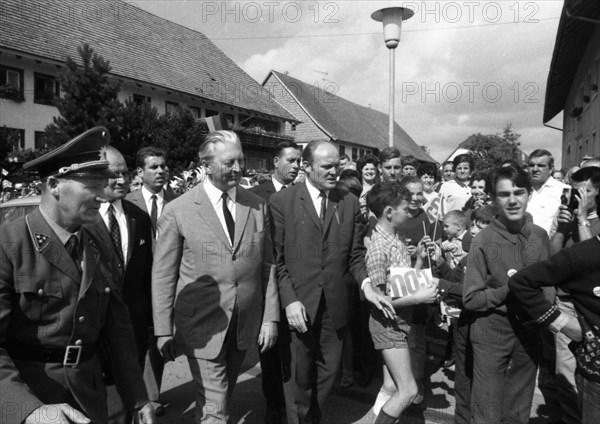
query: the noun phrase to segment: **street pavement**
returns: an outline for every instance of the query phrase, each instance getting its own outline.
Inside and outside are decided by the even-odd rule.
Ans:
[[[443,424],[454,423],[453,368],[447,369],[439,367],[444,348],[442,340],[429,340],[429,356],[426,368],[426,375],[430,375],[430,380],[425,389],[425,400],[421,405],[410,407],[402,417],[401,423],[413,424],[436,423]],[[376,377],[368,387],[362,388],[356,384],[347,389],[336,388],[330,397],[323,412],[322,424],[372,424],[376,419],[371,409],[381,383],[381,377]],[[194,390],[187,361],[184,357],[179,357],[176,361],[166,364],[161,397],[162,402],[167,404],[166,414],[158,419],[158,424],[183,424],[194,423]],[[261,373],[257,352],[248,352],[233,395],[231,411],[230,423],[259,424],[264,423],[265,406],[261,386]],[[556,416],[556,408],[546,404],[540,392],[536,387],[531,416],[530,424],[549,424],[555,421],[549,416]]]

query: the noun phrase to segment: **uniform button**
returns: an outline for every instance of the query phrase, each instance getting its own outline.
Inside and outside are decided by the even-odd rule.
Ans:
[[[236,281],[235,283],[234,281],[234,286],[237,287],[238,287],[239,283]]]
[[[106,287],[105,289],[105,293],[109,294],[111,291],[110,287]]]
[[[85,321],[85,317],[84,316],[80,316],[78,319],[79,322],[83,322]]]
[[[83,340],[79,339],[77,341],[76,339],[75,345],[80,346],[84,343],[81,341]]]
[[[44,295],[44,291],[43,289],[39,289],[37,293],[38,293],[39,296],[43,296]]]

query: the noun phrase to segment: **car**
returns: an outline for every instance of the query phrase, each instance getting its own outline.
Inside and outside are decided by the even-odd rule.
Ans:
[[[36,196],[30,196],[11,200],[0,204],[0,225],[10,222],[27,215],[38,207],[42,197],[38,195]]]

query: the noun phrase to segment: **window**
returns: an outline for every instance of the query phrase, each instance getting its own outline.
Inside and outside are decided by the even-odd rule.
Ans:
[[[356,148],[352,148],[352,160],[354,161],[358,159],[358,149]]]
[[[201,117],[201,109],[197,107],[190,106],[189,108],[191,112],[195,119],[200,119]]]
[[[54,106],[55,104],[54,98],[60,95],[60,88],[58,80],[53,76],[42,74],[34,73],[34,102],[38,104],[42,104]]]
[[[34,148],[37,150],[41,149],[45,149],[47,148],[45,132],[41,131],[35,131],[34,138]]]
[[[178,103],[166,101],[166,111],[165,109],[166,114],[171,114],[175,113],[177,106],[178,108]]]
[[[359,152],[359,157],[361,157],[365,156],[365,151],[364,149],[360,149]]]
[[[133,94],[132,98],[133,102],[137,105],[141,105],[145,103],[151,104],[151,97],[137,94]]]
[[[341,156],[345,154],[345,146],[341,146],[340,144],[339,149],[339,155]]]
[[[209,117],[217,115],[219,113],[216,111],[207,109],[205,113],[205,117]]]
[[[21,101],[24,100],[23,89],[23,70],[12,68],[2,66],[0,69],[0,98],[5,98],[17,101]]]
[[[293,123],[292,125],[291,123],[291,131],[296,131],[297,129],[297,124]]]
[[[12,146],[12,151],[16,151],[23,150],[25,146],[25,129],[20,129],[4,127],[0,127],[0,135],[2,138],[7,137],[8,144]]]

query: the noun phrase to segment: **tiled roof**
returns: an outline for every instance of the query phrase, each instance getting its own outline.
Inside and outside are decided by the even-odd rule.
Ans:
[[[319,88],[284,74],[275,71],[271,72],[301,104],[316,124],[322,128],[335,140],[364,145],[382,150],[388,146],[388,134],[389,122],[387,114],[356,104],[336,95],[326,92]],[[403,155],[412,155],[419,160],[436,163],[396,122],[394,134],[395,145]]]
[[[587,0],[565,0],[559,25],[547,83],[546,95],[543,122],[546,123],[555,117],[564,107],[579,66],[593,32],[598,26],[567,15],[567,11],[572,15],[594,20],[600,19],[600,2]]]
[[[112,74],[237,107],[247,111],[252,111],[291,121],[297,121],[295,117],[278,104],[263,87],[240,68],[203,34],[154,15],[122,1],[115,0],[76,1],[72,0],[1,0],[0,5],[0,47],[40,57],[64,62],[67,55],[78,60],[77,47],[85,41],[99,54],[109,61],[112,67]]]

